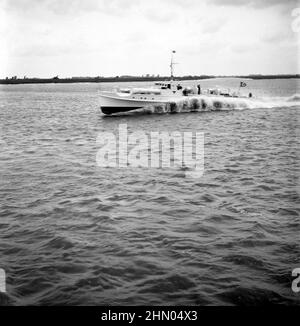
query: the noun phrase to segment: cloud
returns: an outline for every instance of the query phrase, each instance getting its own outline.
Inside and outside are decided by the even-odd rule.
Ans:
[[[252,44],[246,43],[245,42],[243,43],[234,44],[230,47],[232,51],[238,53],[253,52],[253,49],[258,50],[256,49],[260,48],[260,44],[259,43],[255,44]]]
[[[0,0],[3,4],[4,9],[8,11],[22,14],[26,13],[36,11],[47,13],[51,13],[55,15],[62,16],[75,14],[79,14],[79,15],[92,12],[101,12],[106,14],[115,15],[119,15],[124,13],[132,8],[138,4],[141,0],[71,0],[13,0],[15,1],[7,0]]]
[[[282,33],[276,33],[270,32],[272,33],[268,33],[260,37],[260,40],[263,42],[270,43],[274,43],[278,44],[285,40],[285,35]]]
[[[228,20],[224,17],[219,17],[221,18],[213,19],[209,20],[209,19],[204,20],[202,29],[202,33],[207,34],[215,34],[221,30],[226,23],[227,21]]]
[[[158,10],[155,8],[150,8],[144,12],[146,18],[150,19],[152,21],[160,23],[167,23],[176,19],[176,15],[174,15],[174,12],[167,12]]]
[[[235,7],[246,6],[258,8],[265,8],[274,6],[279,5],[287,6],[288,5],[292,5],[297,6],[297,0],[206,0],[211,4],[226,6],[231,6]]]
[[[260,41],[265,44],[278,46],[289,45],[293,44],[297,42],[297,38],[295,33],[294,33],[289,29],[279,30],[273,30],[271,29],[263,34],[260,38]]]

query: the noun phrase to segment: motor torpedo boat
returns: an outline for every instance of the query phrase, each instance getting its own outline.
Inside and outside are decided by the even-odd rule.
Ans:
[[[241,97],[238,92],[232,92],[229,90],[222,90],[218,88],[210,89],[203,91],[202,92],[199,84],[197,88],[183,87],[179,84],[175,83],[173,75],[174,67],[175,64],[173,58],[173,51],[170,65],[171,71],[171,76],[170,81],[164,82],[156,82],[153,88],[118,88],[113,91],[100,91],[100,107],[102,112],[107,115],[126,112],[147,107],[148,106],[155,106],[179,101],[179,100],[184,99],[188,96],[198,97],[209,96],[236,97]],[[245,87],[243,82],[240,87]]]

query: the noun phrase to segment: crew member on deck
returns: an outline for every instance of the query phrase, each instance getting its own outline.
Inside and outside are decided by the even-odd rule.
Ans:
[[[198,91],[198,95],[202,94],[201,93],[201,87],[199,83],[197,86]]]

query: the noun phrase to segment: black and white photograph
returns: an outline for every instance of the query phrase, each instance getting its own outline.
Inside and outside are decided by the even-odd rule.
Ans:
[[[0,0],[0,314],[11,306],[98,307],[97,321],[121,321],[131,324],[139,321],[201,321],[199,307],[300,306],[300,160],[300,1],[294,0]],[[148,307],[143,313],[127,312],[126,307]]]

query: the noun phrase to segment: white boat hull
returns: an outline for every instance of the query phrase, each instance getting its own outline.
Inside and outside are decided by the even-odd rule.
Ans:
[[[103,113],[108,115],[116,113],[126,112],[146,107],[151,105],[152,106],[158,105],[172,101],[179,97],[175,95],[173,96],[158,96],[144,95],[140,95],[132,96],[134,95],[126,96],[116,96],[115,93],[110,93],[100,93],[100,108]]]
[[[207,100],[214,101],[214,105],[216,108],[220,106],[220,99],[228,99],[236,100],[241,99],[247,97],[240,97],[224,95],[216,95],[204,94],[199,95],[191,94],[187,96],[183,96],[180,92],[169,92],[163,95],[135,94],[128,94],[124,95],[119,93],[106,92],[102,92],[100,95],[100,105],[101,109],[104,114],[109,115],[116,113],[128,112],[134,110],[151,106],[158,106],[162,104],[170,103],[179,101],[190,97]]]

